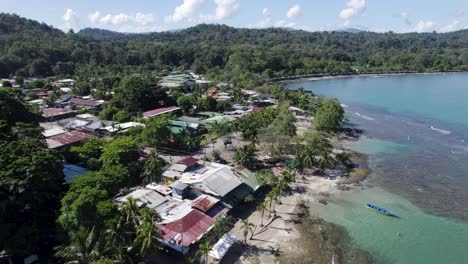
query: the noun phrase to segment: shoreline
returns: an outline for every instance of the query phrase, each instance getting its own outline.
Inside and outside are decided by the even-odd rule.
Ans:
[[[351,170],[349,176],[344,176],[332,179],[312,174],[297,174],[295,183],[291,187],[291,191],[281,197],[281,204],[275,204],[275,211],[278,217],[272,220],[268,216],[269,212],[265,211],[264,224],[272,222],[262,228],[258,225],[262,222],[260,212],[255,211],[248,217],[249,221],[258,226],[252,239],[247,241],[249,246],[245,247],[241,245],[243,238],[243,232],[240,227],[240,220],[230,232],[238,238],[238,245],[229,251],[225,257],[220,263],[275,263],[297,263],[345,263],[349,260],[359,260],[355,263],[370,263],[372,258],[368,252],[353,247],[351,240],[345,228],[310,215],[309,211],[311,204],[315,205],[319,203],[326,205],[329,198],[349,190],[359,189],[363,187],[360,182],[364,180],[368,175],[359,173],[359,177],[355,178],[352,174],[355,169]],[[359,162],[358,168],[367,167],[367,156],[352,152],[354,158],[353,162]]]
[[[279,78],[266,82],[271,84],[276,83],[286,83],[304,80],[307,81],[314,81],[330,79],[346,78],[357,77],[382,77],[391,76],[414,75],[418,75],[441,74],[466,73],[468,73],[468,71],[436,71],[432,72],[378,72],[368,73],[336,74],[315,74],[296,76],[290,76]]]

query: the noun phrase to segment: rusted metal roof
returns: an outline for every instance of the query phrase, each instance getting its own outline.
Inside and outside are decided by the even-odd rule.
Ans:
[[[189,167],[195,164],[200,160],[190,156],[185,158],[184,158],[178,161],[177,164],[182,164],[188,167]]]
[[[159,225],[163,239],[167,242],[173,244],[181,245],[185,247],[189,246],[200,238],[206,232],[213,226],[215,220],[204,214],[196,210],[192,210],[189,214],[178,220],[167,224],[163,224]]]
[[[207,212],[209,210],[215,205],[219,202],[219,200],[213,197],[206,195],[201,195],[193,201],[192,202],[192,207],[197,209],[203,212]]]
[[[101,105],[102,103],[101,101],[89,100],[87,100],[79,98],[73,98],[68,102],[71,104],[73,104],[83,106],[95,107]]]
[[[65,133],[54,136],[51,137],[46,139],[49,148],[56,148],[73,144],[81,141],[89,137],[90,137],[90,135],[77,131],[73,131],[71,132]]]
[[[74,112],[71,109],[67,108],[45,108],[41,110],[42,114],[42,116],[46,118],[51,117],[67,114]]]
[[[170,107],[160,108],[148,111],[143,113],[143,116],[146,117],[150,117],[160,115],[166,113],[172,112],[180,109],[180,108],[176,106],[172,106]]]

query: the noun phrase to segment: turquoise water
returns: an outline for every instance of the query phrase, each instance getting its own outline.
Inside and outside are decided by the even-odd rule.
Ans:
[[[386,141],[374,138],[369,138],[365,136],[362,136],[359,141],[351,142],[346,146],[358,152],[369,155],[388,154],[397,154],[401,151],[406,147],[404,144],[400,144],[389,141]]]
[[[359,141],[350,143],[348,148],[368,155],[371,174],[364,184],[370,188],[362,190],[345,192],[331,200],[328,205],[316,204],[311,209],[312,214],[345,227],[356,245],[370,252],[377,263],[468,263],[468,100],[468,74],[436,74],[432,75],[411,75],[376,77],[357,77],[311,81],[294,82],[288,85],[291,89],[304,88],[325,96],[338,98],[344,105],[350,124],[365,131]],[[368,201],[398,213],[403,219],[389,218],[368,210],[364,206]]]
[[[371,253],[376,263],[443,263],[447,264],[468,263],[468,224],[451,220],[447,218],[434,216],[426,213],[402,197],[388,192],[381,188],[376,187],[363,190],[345,192],[332,200],[328,205],[317,204],[311,207],[311,215],[322,217],[327,221],[340,224],[346,228],[355,245]],[[366,201],[371,201],[375,204],[391,210],[401,216],[401,220],[376,213],[365,208]]]
[[[460,74],[420,74],[389,76],[355,77],[332,79],[309,82],[300,81],[289,84],[290,89],[296,89],[300,87],[311,89],[316,93],[338,98],[343,101],[353,103],[364,104],[381,108],[396,113],[416,113],[428,117],[456,123],[468,124],[468,89],[467,74],[462,73]]]

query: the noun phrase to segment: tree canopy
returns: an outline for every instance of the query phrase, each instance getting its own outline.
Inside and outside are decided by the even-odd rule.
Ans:
[[[334,99],[325,99],[322,106],[318,108],[317,112],[316,112],[313,120],[315,125],[318,130],[329,132],[335,131],[340,128],[344,120],[345,113],[341,105],[338,100]]]
[[[143,34],[125,34],[95,29],[86,29],[76,33],[64,33],[45,24],[8,14],[0,14],[0,77],[6,77],[10,75],[31,76],[46,76],[51,75],[68,76],[72,74],[100,78],[106,73],[143,73],[157,69],[191,69],[199,73],[206,73],[212,78],[229,80],[251,86],[261,80],[289,75],[312,74],[348,74],[357,72],[420,71],[435,71],[468,70],[468,50],[466,46],[468,30],[446,33],[412,33],[398,34],[391,32],[384,33],[362,32],[358,33],[336,32],[310,32],[277,28],[261,29],[238,29],[223,25],[200,25],[180,31]]]
[[[39,116],[15,97],[0,89],[0,164],[1,168],[0,173],[0,248],[8,253],[18,255],[36,253],[46,250],[53,240],[56,232],[55,221],[59,206],[59,202],[64,189],[64,184],[63,168],[60,155],[56,152],[48,149],[42,138],[41,131],[38,127]]]

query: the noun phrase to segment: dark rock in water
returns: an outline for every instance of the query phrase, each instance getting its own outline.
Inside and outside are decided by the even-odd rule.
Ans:
[[[321,199],[320,201],[319,199],[319,203],[324,204],[322,205],[326,205],[329,203],[325,200]]]

